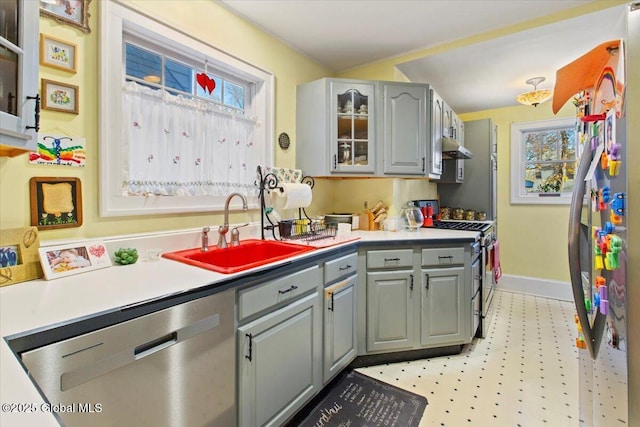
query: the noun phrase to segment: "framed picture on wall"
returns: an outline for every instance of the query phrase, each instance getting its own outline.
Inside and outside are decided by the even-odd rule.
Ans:
[[[40,36],[40,63],[41,65],[65,71],[76,73],[77,71],[77,45],[66,41],[42,34]]]
[[[31,225],[36,226],[41,230],[60,228],[78,227],[82,225],[83,218],[82,207],[81,182],[79,178],[71,177],[34,177],[30,179],[30,197]]]
[[[45,79],[41,79],[42,108],[44,109],[75,114],[79,114],[78,97],[79,90],[78,86],[53,81]]]
[[[54,19],[58,23],[71,25],[86,33],[90,33],[88,8],[91,0],[75,0],[53,1],[46,1],[40,0],[40,15],[46,17]]]

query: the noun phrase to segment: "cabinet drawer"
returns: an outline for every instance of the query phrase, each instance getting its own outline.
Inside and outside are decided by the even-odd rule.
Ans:
[[[319,266],[314,266],[309,268],[249,289],[243,290],[239,292],[238,301],[238,315],[240,320],[259,312],[284,301],[294,299],[318,287],[321,283],[321,272]]]
[[[464,247],[454,247],[450,248],[438,248],[422,249],[422,266],[436,266],[451,265],[464,264]]]
[[[339,278],[355,273],[357,270],[357,253],[353,253],[348,255],[329,261],[324,264],[324,283],[328,284]]]
[[[408,267],[413,267],[413,249],[399,249],[397,250],[372,250],[367,252],[367,269],[376,268],[385,268]]]

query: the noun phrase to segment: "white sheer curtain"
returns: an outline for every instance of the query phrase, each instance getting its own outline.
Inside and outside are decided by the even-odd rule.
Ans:
[[[204,195],[225,196],[234,190],[247,195],[254,191],[255,172],[258,162],[259,150],[254,141],[256,121],[228,113],[209,103],[173,95],[161,90],[154,90],[133,82],[126,82],[123,89],[124,157],[127,161],[123,164],[124,172],[123,195],[199,196]]]

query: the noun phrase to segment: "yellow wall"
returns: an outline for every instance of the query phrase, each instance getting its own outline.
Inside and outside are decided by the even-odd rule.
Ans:
[[[40,240],[53,240],[105,236],[196,227],[221,223],[221,215],[209,213],[115,218],[100,218],[98,206],[99,177],[98,104],[98,47],[99,1],[92,1],[89,8],[91,33],[87,34],[67,25],[61,25],[48,18],[40,18],[40,32],[78,44],[78,72],[74,74],[40,66],[40,77],[79,86],[79,115],[74,115],[43,110],[41,114],[41,131],[86,137],[87,143],[87,159],[85,168],[28,165],[27,155],[12,158],[0,158],[0,228],[30,226],[28,186],[29,179],[34,176],[73,176],[82,179],[84,223],[81,227],[42,231]],[[147,0],[127,1],[149,16],[158,18],[226,52],[275,73],[275,117],[274,138],[283,131],[295,136],[295,91],[296,85],[330,75],[329,71],[306,58],[210,0],[189,0],[189,7],[176,7],[176,2]],[[277,165],[292,168],[295,164],[295,140],[288,152],[276,147],[275,160]],[[260,218],[253,213],[251,219]],[[242,221],[237,216],[231,220]]]
[[[84,225],[80,227],[41,232],[41,240],[47,240],[105,236],[196,227],[221,223],[221,215],[208,213],[116,218],[100,218],[98,212],[99,143],[98,138],[98,0],[90,3],[90,25],[92,32],[87,35],[72,27],[59,24],[47,18],[40,18],[40,32],[78,44],[79,70],[76,75],[40,66],[40,77],[80,86],[79,115],[42,111],[42,130],[87,137],[87,165],[84,169],[28,165],[26,155],[15,158],[0,158],[0,228],[29,226],[28,180],[34,176],[78,176],[83,182]],[[274,73],[276,77],[275,100],[276,111],[274,136],[287,131],[293,138],[291,148],[286,152],[276,147],[275,159],[278,166],[291,167],[295,166],[295,89],[297,84],[332,75],[329,71],[304,57],[210,0],[189,0],[189,7],[175,7],[176,2],[161,0],[130,0],[128,4],[153,17],[158,18],[227,52]],[[509,206],[509,140],[509,124],[513,121],[526,121],[551,117],[548,104],[537,108],[519,107],[488,111],[463,116],[463,121],[491,116],[499,125],[499,186],[500,233],[504,273],[566,281],[566,207]],[[435,185],[424,180],[378,179],[357,180],[319,180],[314,191],[313,213],[360,211],[365,199],[371,204],[380,199],[399,209],[399,204],[412,198],[430,198],[435,196]],[[576,9],[448,44],[383,61],[343,73],[340,77],[389,80],[406,80],[395,64],[549,23],[623,3],[618,0],[599,0]],[[238,216],[231,220],[242,221]]]

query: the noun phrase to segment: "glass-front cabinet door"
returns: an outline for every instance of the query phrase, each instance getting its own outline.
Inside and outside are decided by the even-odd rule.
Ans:
[[[330,116],[333,123],[330,132],[331,172],[371,173],[375,172],[375,153],[374,110],[375,84],[352,84],[340,82],[331,82],[331,112]]]
[[[13,156],[31,150],[35,150],[37,142],[37,122],[39,118],[38,79],[38,37],[39,31],[38,14],[39,2],[30,0],[1,0],[0,5],[0,82],[0,156]]]

